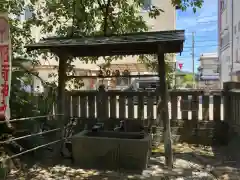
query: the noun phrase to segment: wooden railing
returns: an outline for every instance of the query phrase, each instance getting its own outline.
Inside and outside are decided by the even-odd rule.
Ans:
[[[239,134],[240,136],[240,89],[233,89],[229,91],[228,94],[229,100],[228,98],[229,106],[229,117],[226,117],[226,122],[231,126],[232,130]]]
[[[235,134],[236,132],[239,136],[240,134],[240,82],[227,82],[225,83],[224,84],[224,122],[229,125],[228,126],[230,129],[230,135],[233,135],[235,138]]]
[[[77,91],[73,92],[68,92],[66,100],[66,114],[71,117],[75,117],[81,119],[97,119],[101,120],[114,119],[139,119],[137,120],[156,119],[157,117],[157,103],[159,99],[159,95],[155,92],[133,92],[111,91]],[[170,91],[169,106],[169,116],[171,120],[196,120],[200,121],[219,120],[223,120],[223,103],[221,91],[213,91],[209,94],[205,94],[202,90],[176,90]]]

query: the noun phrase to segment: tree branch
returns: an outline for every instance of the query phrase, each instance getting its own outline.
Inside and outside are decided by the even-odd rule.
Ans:
[[[110,0],[108,0],[107,3],[106,7],[105,8],[104,24],[104,36],[107,36],[108,31],[107,33],[108,27],[108,23],[107,19],[108,21],[109,8],[110,4]]]
[[[38,75],[25,67],[20,63],[17,63],[17,65],[27,73],[36,77],[40,80],[43,86],[45,87],[46,84],[44,80]]]
[[[100,0],[97,0],[99,6],[101,10],[104,15],[104,36],[107,36],[107,32],[108,24],[107,22],[109,13],[109,9],[111,1],[109,0],[108,1],[106,5],[105,2],[103,6],[103,4],[101,4]],[[112,17],[110,17],[110,21],[111,21],[113,27],[116,29],[116,27]],[[104,11],[104,7],[106,7],[106,11]]]

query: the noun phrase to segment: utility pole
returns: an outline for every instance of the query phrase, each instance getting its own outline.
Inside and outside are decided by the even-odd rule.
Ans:
[[[194,36],[195,35],[193,31],[192,34],[192,66],[193,80],[192,85],[194,89],[195,87],[195,62],[194,58],[195,54],[194,51],[194,47],[195,43]]]
[[[234,52],[233,47],[234,49],[234,0],[232,0],[232,5],[231,9],[232,7],[231,11],[232,9],[231,20],[231,73],[230,71],[231,75],[231,81],[233,81],[233,75],[234,61],[233,56]]]

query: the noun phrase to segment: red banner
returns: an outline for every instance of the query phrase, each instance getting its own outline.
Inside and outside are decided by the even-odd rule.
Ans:
[[[10,47],[10,43],[9,28],[8,17],[6,13],[0,13],[0,62],[1,66],[0,87],[1,88],[0,95],[0,113],[1,119],[3,116],[6,120],[10,119],[9,99],[10,94],[11,76],[11,72]]]

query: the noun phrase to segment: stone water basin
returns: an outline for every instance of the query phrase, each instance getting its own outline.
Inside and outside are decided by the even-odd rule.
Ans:
[[[72,137],[72,145],[73,159],[75,164],[81,168],[93,169],[112,170],[121,170],[140,171],[144,170],[147,166],[150,153],[149,149],[151,141],[150,135],[138,132],[124,132],[106,131],[94,132],[85,130],[77,134]]]

